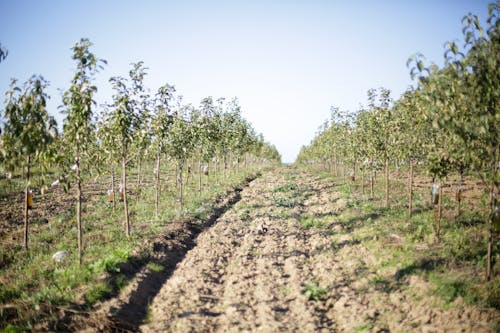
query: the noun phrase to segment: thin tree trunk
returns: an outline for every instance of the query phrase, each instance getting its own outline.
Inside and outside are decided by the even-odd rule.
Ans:
[[[335,177],[338,177],[337,160],[336,155],[334,152],[334,171]]]
[[[390,159],[386,158],[385,165],[385,207],[388,208],[389,206],[389,160]]]
[[[176,187],[178,190],[179,182],[179,168],[176,162],[175,177]]]
[[[459,184],[456,195],[458,203],[457,212],[457,217],[459,217],[461,213],[461,207],[462,195],[463,177],[463,172],[460,172],[460,177]]]
[[[76,166],[77,189],[77,232],[78,252],[79,264],[82,264],[83,245],[82,234],[82,223],[81,219],[82,209],[82,192],[80,172],[80,153],[81,152],[77,151]]]
[[[187,175],[186,186],[190,187],[189,186],[192,182],[194,178],[193,174],[193,170],[192,166],[194,166],[194,159],[191,159],[191,160],[188,165],[187,170]]]
[[[206,185],[205,185],[208,190],[209,184],[209,179],[211,171],[210,167],[210,163],[208,160],[207,163],[208,172],[206,176]]]
[[[227,171],[228,173],[227,166],[227,153],[224,153],[223,160],[224,169],[223,172],[223,178],[226,179],[227,177]]]
[[[360,170],[361,172],[361,190],[363,195],[365,194],[365,190],[364,177],[364,168]]]
[[[374,197],[374,173],[375,172],[371,171],[370,176],[370,198],[373,199]]]
[[[494,191],[496,189],[493,181],[490,187],[489,196],[491,211],[490,217],[488,220],[488,224],[487,257],[486,280],[489,281],[491,280],[492,272],[492,254],[493,250],[492,246],[493,238],[493,220],[496,203]]]
[[[116,203],[115,186],[114,187],[115,180],[115,172],[114,163],[111,168],[111,190],[113,198],[112,202],[113,204],[113,211],[114,211],[116,207]]]
[[[142,155],[139,151],[138,162],[138,167],[137,184],[137,190],[140,194],[141,188],[141,180],[142,162]]]
[[[199,157],[198,162],[198,196],[201,196],[202,186],[202,178],[201,161],[201,157]]]
[[[179,194],[180,208],[181,213],[183,209],[183,175],[182,177],[183,167],[179,168],[179,178],[178,176],[179,182]]]
[[[155,208],[155,215],[156,219],[158,217],[159,205],[160,182],[160,165],[161,155],[161,151],[158,147],[157,155],[156,168],[156,179]]]
[[[122,150],[122,179],[123,189],[122,187],[123,193],[122,192],[124,204],[125,224],[125,232],[127,237],[130,237],[130,227],[128,203],[127,194],[127,190],[126,163],[126,154],[125,147],[123,147]]]
[[[412,186],[413,188],[413,160],[410,159],[409,166],[408,188],[409,201],[408,212],[410,219],[412,216],[412,207],[413,191]]]
[[[357,164],[355,159],[353,169],[353,182],[357,181],[356,180],[356,168]]]
[[[443,184],[440,185],[439,189],[438,208],[436,224],[436,234],[437,240],[439,243],[440,237],[440,224],[442,216],[442,190]]]
[[[24,237],[23,246],[25,250],[28,250],[28,231],[29,233],[28,217],[29,213],[28,212],[28,200],[29,190],[30,172],[30,168],[31,156],[29,155],[28,154],[27,161],[26,183],[25,190],[25,194],[24,225]]]
[[[214,162],[215,164],[215,168],[214,177],[216,181],[217,184],[219,184],[219,179],[218,175],[219,167],[218,159]]]

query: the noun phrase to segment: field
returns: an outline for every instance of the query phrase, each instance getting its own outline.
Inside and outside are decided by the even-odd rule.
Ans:
[[[377,194],[373,200],[360,192],[360,183],[314,168],[276,167],[264,170],[261,175],[246,176],[235,173],[224,189],[205,201],[206,212],[202,215],[199,206],[190,213],[168,216],[162,223],[135,222],[133,240],[120,239],[118,230],[112,237],[102,231],[88,235],[85,269],[79,270],[76,259],[58,265],[50,260],[51,244],[62,244],[46,225],[36,225],[33,234],[42,234],[33,241],[44,255],[32,253],[28,260],[16,253],[10,263],[4,259],[2,273],[2,326],[8,331],[28,329],[39,330],[143,331],[147,332],[170,331],[291,331],[314,332],[319,331],[372,332],[450,331],[493,332],[499,330],[499,264],[495,259],[494,280],[484,281],[485,249],[485,222],[481,215],[481,194],[471,179],[467,181],[463,211],[459,218],[455,217],[456,206],[450,193],[445,195],[441,240],[437,242],[433,231],[434,211],[428,202],[428,182],[425,177],[417,177],[413,217],[408,219],[404,184],[393,180],[391,208],[385,208]],[[70,272],[86,273],[86,278],[71,281]],[[382,177],[375,184],[375,194],[384,192]],[[56,219],[48,217],[48,226],[61,228]],[[106,199],[87,201],[100,214],[98,203]],[[132,220],[143,221],[134,213]],[[87,228],[96,228],[97,222]]]

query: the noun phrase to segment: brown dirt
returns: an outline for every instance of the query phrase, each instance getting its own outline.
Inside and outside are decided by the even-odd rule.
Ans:
[[[158,242],[167,246],[158,259],[160,263],[171,263],[160,273],[142,272],[119,297],[100,305],[93,318],[102,325],[89,327],[86,331],[110,331],[125,330],[149,332],[254,332],[345,332],[360,331],[383,332],[395,331],[450,332],[489,332],[500,315],[494,310],[466,306],[459,297],[449,308],[440,307],[437,298],[431,295],[429,283],[417,275],[409,275],[406,288],[384,284],[397,272],[384,270],[385,276],[380,276],[380,261],[360,239],[354,238],[345,225],[337,221],[337,216],[345,210],[346,204],[333,184],[326,184],[312,175],[294,170],[278,173],[266,173],[242,191],[240,201],[216,220],[213,226],[201,232],[197,238],[187,224],[182,226],[186,231],[174,241]],[[304,228],[299,221],[303,215],[314,215],[324,223],[321,228]],[[292,194],[273,191],[276,187],[289,183],[291,178],[300,188]],[[276,204],[278,197],[293,198],[299,202],[292,207],[282,207]],[[320,287],[316,299],[309,299],[305,292],[311,285]],[[398,236],[393,234],[387,242],[398,243]],[[121,323],[113,326],[105,322]]]

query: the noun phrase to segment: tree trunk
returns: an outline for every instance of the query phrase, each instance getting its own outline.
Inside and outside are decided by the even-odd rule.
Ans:
[[[158,218],[159,204],[160,183],[160,165],[161,155],[161,151],[158,147],[157,155],[156,168],[156,176],[155,174],[156,179],[155,208],[155,217]]]
[[[206,176],[206,187],[208,190],[209,184],[209,179],[211,171],[210,164],[210,162],[209,161],[205,162],[207,163],[208,173]]]
[[[364,168],[360,170],[361,172],[361,190],[363,195],[365,194],[364,173]]]
[[[443,184],[440,185],[439,189],[438,208],[436,222],[436,236],[438,243],[440,239],[440,224],[442,216],[442,190]]]
[[[386,158],[385,165],[385,208],[388,208],[389,206],[389,160],[390,159]]]
[[[408,187],[409,203],[408,208],[408,212],[410,219],[412,216],[412,207],[413,191],[412,186],[413,188],[413,160],[410,160],[409,163],[409,168]]]
[[[137,190],[139,194],[141,191],[141,180],[142,162],[142,156],[141,152],[139,152],[138,161],[138,167],[137,184]]]
[[[114,187],[115,180],[115,170],[114,165],[113,163],[111,170],[111,190],[113,197],[112,204],[113,202],[113,211],[114,211],[116,207],[116,203],[115,186]]]
[[[374,197],[374,173],[375,172],[371,171],[370,176],[370,198],[373,199]]]
[[[179,168],[176,162],[175,177],[176,187],[178,190],[179,182]]]
[[[201,157],[199,157],[198,162],[198,196],[201,196],[202,186],[202,178],[201,161]]]
[[[123,189],[122,187],[123,192],[122,192],[124,204],[125,224],[125,232],[127,237],[130,237],[130,226],[128,204],[127,194],[127,190],[126,163],[126,151],[124,146],[122,149],[122,179]]]
[[[493,220],[496,203],[495,192],[494,194],[495,188],[494,182],[492,182],[489,192],[489,198],[491,211],[490,216],[488,220],[488,224],[487,257],[486,280],[489,281],[491,280],[492,272],[492,254],[493,250],[492,246],[493,238]]]
[[[218,176],[219,166],[218,159],[214,162],[215,164],[215,168],[214,177],[217,184],[219,184],[219,180]]]
[[[25,197],[24,218],[24,237],[23,246],[25,250],[28,250],[28,234],[29,230],[28,221],[28,214],[29,216],[28,209],[28,199],[29,191],[30,171],[30,167],[31,157],[32,156],[28,155],[27,160],[26,184],[25,187]]]
[[[459,217],[461,213],[461,207],[462,195],[463,177],[463,172],[460,172],[460,177],[459,184],[456,195],[456,198],[458,202],[457,213],[457,217]]]
[[[334,173],[335,177],[338,177],[337,160],[336,155],[334,152]]]
[[[353,169],[353,182],[357,181],[356,180],[356,168],[357,164],[355,159]]]
[[[77,189],[77,232],[78,252],[79,264],[82,264],[83,245],[82,234],[82,223],[81,219],[82,209],[82,190],[81,186],[80,167],[80,153],[81,152],[77,151],[76,166]]]
[[[227,153],[225,153],[223,157],[224,171],[224,179],[228,178],[227,177],[228,170],[227,169],[228,165],[227,167]]]
[[[183,167],[179,168],[179,178],[178,176],[179,182],[179,194],[180,208],[181,213],[183,209],[183,175],[182,177]]]

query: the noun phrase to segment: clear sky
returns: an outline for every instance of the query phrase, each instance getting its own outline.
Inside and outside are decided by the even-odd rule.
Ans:
[[[391,89],[396,98],[412,83],[406,65],[408,57],[417,52],[423,53],[428,60],[441,65],[443,61],[444,42],[461,38],[461,18],[470,11],[486,20],[488,0],[402,0],[330,1],[308,0],[297,1],[259,0],[148,1],[117,0],[113,1],[45,0],[0,0],[0,42],[9,52],[7,59],[0,63],[0,94],[6,91],[12,77],[24,82],[33,74],[42,74],[51,84],[49,110],[61,124],[63,119],[57,108],[61,103],[60,90],[66,90],[75,70],[70,49],[80,37],[88,37],[94,44],[93,51],[98,57],[108,60],[108,66],[99,74],[96,82],[99,89],[96,99],[100,103],[112,100],[108,78],[115,75],[126,76],[132,62],[143,61],[150,71],[145,84],[154,91],[165,83],[174,84],[185,101],[197,106],[203,97],[239,97],[243,115],[266,139],[276,145],[285,162],[293,162],[301,146],[308,144],[323,121],[329,117],[331,105],[353,111],[366,101],[366,90],[382,86]]]

